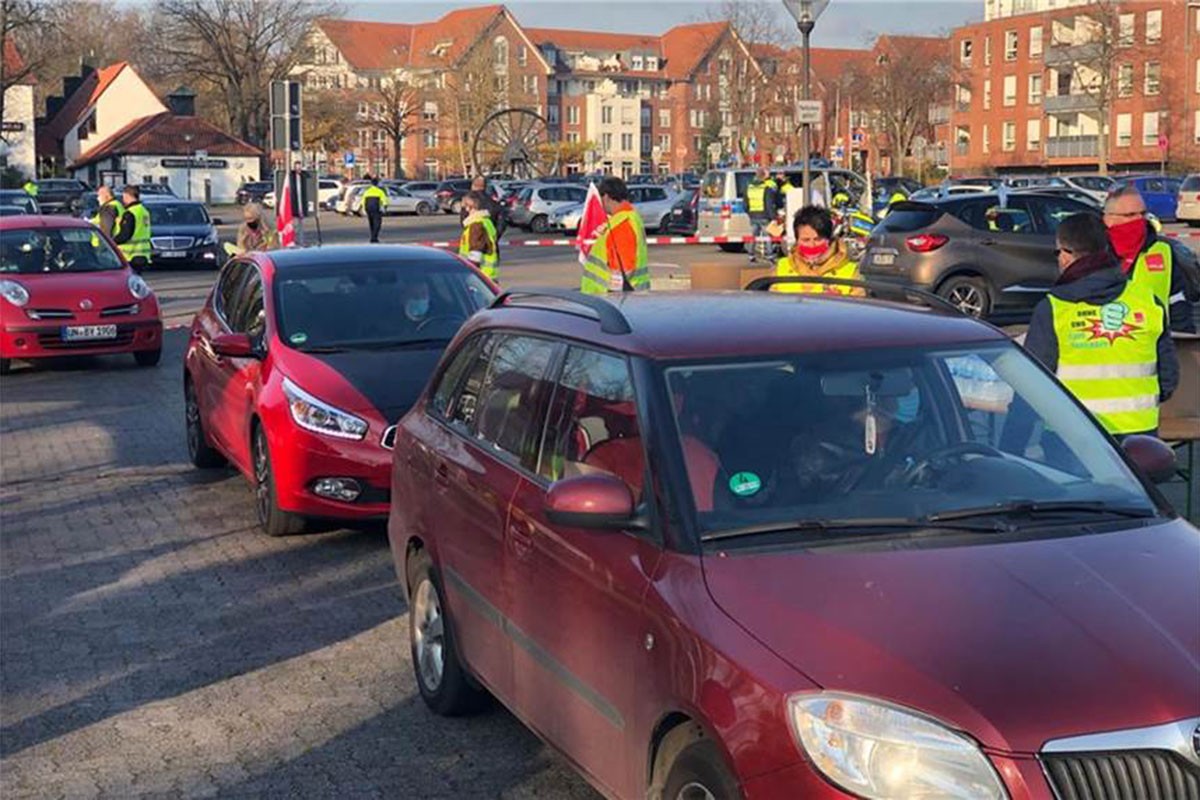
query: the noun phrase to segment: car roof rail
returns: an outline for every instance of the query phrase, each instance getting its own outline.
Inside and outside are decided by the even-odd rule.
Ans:
[[[801,284],[858,288],[863,289],[869,297],[890,300],[897,300],[913,305],[917,305],[959,316],[965,316],[964,312],[956,306],[936,295],[919,289],[869,281],[822,277],[788,276],[765,276],[753,280],[743,288],[747,291],[768,291],[776,285]]]
[[[510,305],[510,300],[517,298],[545,298],[584,307],[594,312],[600,324],[601,332],[619,335],[629,334],[633,331],[627,319],[618,307],[600,295],[586,294],[580,291],[549,287],[531,287],[507,290],[500,294],[490,306],[492,310]],[[540,310],[553,311],[591,319],[589,315],[579,313],[552,305],[541,305],[527,304]]]

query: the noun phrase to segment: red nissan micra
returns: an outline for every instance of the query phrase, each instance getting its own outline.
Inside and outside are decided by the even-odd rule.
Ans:
[[[1200,532],[1172,512],[1148,479],[1173,471],[1172,452],[1156,439],[1132,436],[1119,448],[1053,377],[995,328],[932,306],[816,295],[636,293],[611,300],[565,292],[509,293],[466,325],[396,434],[389,534],[396,569],[409,597],[410,644],[419,692],[435,712],[454,715],[477,707],[485,689],[560,751],[607,797],[682,800],[869,798],[1180,800],[1200,797]]]
[[[133,272],[113,244],[89,222],[69,217],[20,215],[0,217],[0,330],[0,373],[8,373],[14,360],[31,361],[67,355],[132,354],[140,366],[152,366],[160,362],[163,330],[157,299],[146,282]]]
[[[358,520],[386,517],[389,506],[388,475],[394,425],[418,396],[446,346],[464,321],[495,298],[495,285],[458,256],[429,248],[400,246],[318,248],[251,253],[229,262],[222,270],[207,301],[193,321],[183,370],[187,442],[191,459],[197,467],[215,467],[228,460],[254,483],[258,519],[270,536],[300,532],[307,517]]]

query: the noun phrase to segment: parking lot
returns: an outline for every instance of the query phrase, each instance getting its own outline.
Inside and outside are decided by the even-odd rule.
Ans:
[[[382,528],[331,531],[271,540],[257,530],[248,483],[231,471],[198,472],[187,463],[180,378],[187,324],[212,284],[213,272],[179,271],[148,274],[161,299],[169,330],[161,366],[139,370],[129,357],[73,360],[8,374],[0,383],[0,625],[4,635],[0,658],[0,794],[6,797],[174,796],[591,798],[597,796],[568,765],[498,707],[470,720],[436,718],[425,709],[413,683],[406,640],[407,620]],[[576,285],[579,267],[571,248],[508,247],[503,253],[502,280],[507,284]],[[665,246],[650,250],[656,279],[684,276],[694,264],[744,260],[708,246]],[[457,237],[456,217],[387,219],[384,242],[444,240]],[[327,244],[366,240],[365,220],[322,217]]]

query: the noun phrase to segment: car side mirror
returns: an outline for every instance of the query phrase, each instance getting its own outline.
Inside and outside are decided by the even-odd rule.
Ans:
[[[593,474],[562,479],[551,486],[545,499],[545,510],[547,517],[552,523],[572,527],[601,530],[640,527],[635,511],[634,498],[628,486],[617,477],[607,474]]]
[[[211,224],[215,226],[219,226],[225,224],[222,218],[216,217],[211,218]]]
[[[1154,483],[1160,483],[1170,480],[1177,472],[1175,453],[1166,443],[1156,437],[1144,435],[1133,435],[1125,438],[1122,442],[1124,452],[1144,476]]]
[[[244,333],[227,333],[218,335],[212,339],[212,348],[215,353],[222,356],[238,358],[261,358],[261,353],[249,335]]]

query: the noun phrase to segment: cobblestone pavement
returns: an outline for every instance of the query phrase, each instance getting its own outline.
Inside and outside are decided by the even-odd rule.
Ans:
[[[595,798],[595,794],[556,756],[501,708],[472,719],[441,720],[426,711],[413,684],[405,638],[407,620],[382,529],[328,532],[278,541],[256,530],[248,485],[231,471],[197,472],[186,461],[179,380],[185,332],[174,331],[158,369],[137,369],[129,357],[80,360],[57,366],[18,370],[0,383],[0,797],[166,796],[467,798]]]

